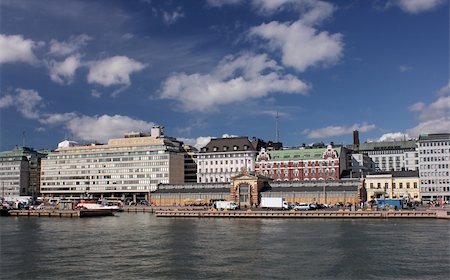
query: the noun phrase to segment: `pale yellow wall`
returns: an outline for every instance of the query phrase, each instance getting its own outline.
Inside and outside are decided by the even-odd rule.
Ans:
[[[370,175],[365,178],[365,185],[367,192],[367,197],[369,201],[376,198],[377,191],[386,191],[386,199],[397,199],[402,198],[406,194],[408,194],[410,198],[417,201],[421,200],[419,181],[419,177],[395,177],[393,178],[389,176],[370,177]],[[409,182],[410,188],[406,188]],[[400,188],[400,183],[402,183],[402,188]],[[374,185],[371,188],[371,182]],[[380,184],[380,188],[378,188],[378,184]],[[414,188],[414,183],[417,185]],[[387,188],[385,185],[387,182]]]

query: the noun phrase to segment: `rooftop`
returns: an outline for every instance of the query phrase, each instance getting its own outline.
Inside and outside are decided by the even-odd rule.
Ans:
[[[399,141],[379,142],[375,142],[361,143],[359,146],[359,150],[362,151],[367,151],[384,150],[388,150],[409,149],[415,149],[416,147],[416,142],[411,140],[409,141]]]
[[[271,160],[312,160],[323,159],[323,155],[327,150],[327,148],[301,148],[297,149],[288,149],[282,150],[266,151],[267,154],[269,154]],[[331,149],[337,154],[338,158],[341,153],[341,147],[335,147]]]
[[[419,141],[425,141],[442,140],[450,140],[450,133],[441,133],[437,134],[424,134],[419,136]]]

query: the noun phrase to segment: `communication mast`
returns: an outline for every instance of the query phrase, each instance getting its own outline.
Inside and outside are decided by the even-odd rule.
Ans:
[[[279,113],[277,110],[276,115],[276,141],[277,143],[280,142],[279,135],[280,137],[279,128]]]

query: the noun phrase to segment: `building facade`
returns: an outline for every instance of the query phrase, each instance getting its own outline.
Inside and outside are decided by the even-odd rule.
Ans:
[[[424,201],[437,200],[449,201],[450,199],[450,133],[443,133],[441,134],[436,134],[420,135],[418,142],[419,170],[422,197]]]
[[[418,155],[416,151],[416,141],[409,141],[378,142],[361,143],[357,147],[357,151],[368,155],[373,161],[375,165],[375,169],[379,171],[391,171],[414,170],[418,170]]]
[[[124,199],[132,197],[134,201],[138,198],[143,199],[148,199],[148,194],[156,189],[157,185],[163,183],[170,184],[183,183],[185,178],[184,169],[184,151],[182,147],[182,142],[170,137],[165,137],[162,132],[162,127],[153,127],[150,135],[136,132],[126,134],[124,138],[110,139],[106,145],[99,144],[79,145],[72,143],[65,143],[53,152],[50,153],[46,159],[42,161],[41,178],[41,193],[45,196],[70,197],[81,197],[85,196],[98,197],[117,197]]]
[[[2,197],[21,196],[32,196],[36,197],[39,195],[40,175],[40,171],[41,159],[45,157],[46,153],[36,151],[28,147],[17,147],[10,151],[5,151],[0,153],[0,194]]]
[[[333,147],[329,145],[325,148],[305,148],[289,149],[269,151],[263,148],[257,155],[255,169],[256,173],[270,178],[276,181],[292,181],[315,180],[336,180],[340,178],[341,170],[345,169],[345,158],[341,147]]]
[[[419,171],[388,171],[386,172],[381,172],[367,175],[364,182],[368,200],[385,199],[403,199],[405,198],[416,201],[421,201],[421,196],[419,175]]]
[[[151,194],[150,201],[152,205],[159,206],[172,206],[179,205],[183,206],[206,205],[212,205],[213,201],[222,200],[234,201],[242,208],[258,207],[262,197],[276,197],[283,198],[287,201],[293,203],[325,203],[329,204],[340,203],[348,203],[357,204],[366,201],[365,190],[361,180],[357,179],[351,179],[327,181],[326,180],[316,181],[274,181],[266,177],[249,173],[244,170],[239,174],[231,178],[231,182],[213,183],[179,184],[158,185],[158,190]]]
[[[197,182],[200,183],[226,182],[230,182],[232,177],[236,175],[243,169],[253,173],[255,166],[255,161],[257,150],[247,137],[235,137],[231,138],[221,138],[213,139],[204,147],[200,149],[197,158]]]

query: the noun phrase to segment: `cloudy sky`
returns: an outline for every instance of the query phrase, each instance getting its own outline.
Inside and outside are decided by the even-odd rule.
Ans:
[[[275,140],[275,113],[279,112],[280,139],[287,147],[316,142],[351,143],[353,129],[359,129],[362,141],[400,139],[425,133],[450,132],[449,25],[449,6],[447,0],[355,0],[329,1],[297,0],[204,0],[193,1],[133,0],[126,1],[0,0],[1,21],[0,30],[0,65],[1,69],[0,106],[1,149],[5,150],[21,144],[25,133],[25,145],[37,148],[55,148],[57,143],[67,138],[81,142],[97,141],[102,142],[132,130],[148,130],[154,124],[164,125],[167,135],[184,139],[188,143],[205,144],[209,138],[225,135],[255,136],[267,140]]]

